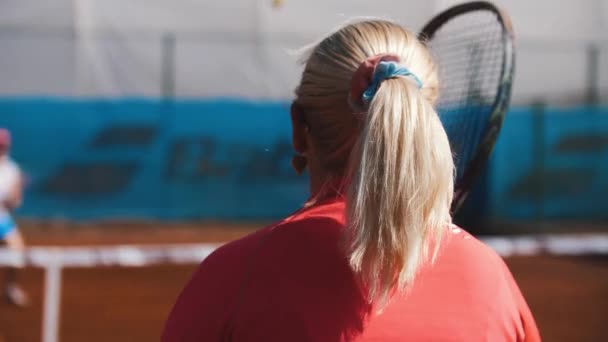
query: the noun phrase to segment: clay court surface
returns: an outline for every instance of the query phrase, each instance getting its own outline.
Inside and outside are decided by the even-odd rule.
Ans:
[[[63,271],[62,305],[60,333],[60,341],[158,341],[165,318],[174,300],[196,266],[163,265],[159,266],[130,268],[108,267],[69,269]],[[507,261],[531,307],[545,341],[608,341],[608,256],[560,257],[542,255],[531,257],[511,257]],[[160,226],[122,223],[118,227],[103,224],[74,228],[61,225],[45,226],[26,224],[25,234],[29,245],[97,245],[220,242],[234,239],[263,224],[245,225],[221,225],[208,224],[196,228],[188,225]],[[26,309],[13,308],[2,302],[0,306],[0,342],[40,341],[44,273],[42,269],[28,268],[21,275],[21,282],[32,298],[31,306]]]

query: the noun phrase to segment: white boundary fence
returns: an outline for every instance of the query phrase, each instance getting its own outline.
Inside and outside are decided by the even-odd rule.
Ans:
[[[42,333],[42,342],[58,342],[59,332],[61,285],[62,269],[68,267],[93,267],[104,266],[139,267],[163,264],[195,264],[200,262],[215,250],[221,244],[174,244],[172,245],[126,245],[91,247],[32,247],[22,252],[0,249],[0,266],[35,267],[45,268],[45,282]],[[503,257],[527,255],[548,254],[565,255],[608,254],[608,234],[564,235],[553,235],[499,236],[480,238]]]

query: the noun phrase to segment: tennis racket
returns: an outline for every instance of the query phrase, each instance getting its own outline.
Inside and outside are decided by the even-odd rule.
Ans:
[[[440,93],[437,105],[437,109],[450,141],[455,160],[456,170],[455,192],[452,204],[452,212],[456,212],[462,205],[466,197],[486,163],[493,149],[509,105],[514,71],[514,61],[515,53],[513,32],[509,17],[505,13],[489,2],[475,1],[454,6],[437,15],[420,32],[419,37],[429,48],[439,69]]]

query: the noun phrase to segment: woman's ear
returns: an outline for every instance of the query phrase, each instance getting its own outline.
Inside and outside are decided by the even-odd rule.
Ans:
[[[308,131],[308,127],[304,119],[303,114],[298,105],[294,102],[291,106],[292,135],[292,144],[295,151],[299,154],[305,154],[308,150],[307,135]]]

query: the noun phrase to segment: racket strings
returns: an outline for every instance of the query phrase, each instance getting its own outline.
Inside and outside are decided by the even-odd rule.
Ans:
[[[503,28],[493,12],[481,12],[453,19],[446,23],[434,34],[429,46],[439,67],[440,93],[437,108],[451,142],[457,169],[457,183],[460,179],[467,165],[475,156],[486,130],[487,123],[492,113],[493,105],[500,87],[504,55]]]

